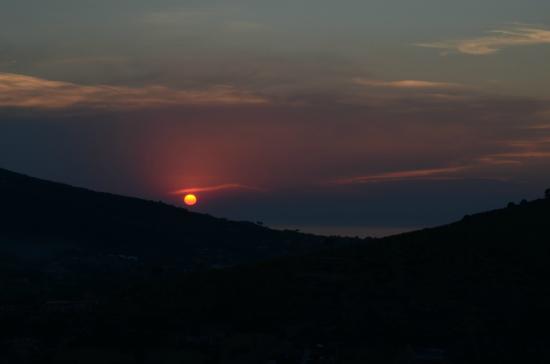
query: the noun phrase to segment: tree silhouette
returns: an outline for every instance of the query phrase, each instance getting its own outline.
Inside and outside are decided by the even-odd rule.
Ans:
[[[545,193],[545,197],[546,199],[550,199],[550,188],[549,188],[547,189],[546,189]]]

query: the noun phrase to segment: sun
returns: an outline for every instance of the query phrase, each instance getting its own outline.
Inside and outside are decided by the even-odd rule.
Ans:
[[[184,203],[189,206],[193,206],[197,203],[198,199],[197,199],[196,195],[192,194],[188,194],[184,196]]]

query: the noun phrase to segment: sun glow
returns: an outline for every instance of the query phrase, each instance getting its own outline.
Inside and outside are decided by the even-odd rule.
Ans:
[[[184,203],[188,206],[192,206],[196,205],[196,204],[198,200],[196,196],[197,195],[192,194],[188,194],[184,196]]]

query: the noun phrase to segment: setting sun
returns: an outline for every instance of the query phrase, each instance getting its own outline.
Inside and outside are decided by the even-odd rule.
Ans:
[[[196,196],[193,194],[188,194],[184,196],[184,203],[189,206],[192,206],[196,204],[198,200]]]

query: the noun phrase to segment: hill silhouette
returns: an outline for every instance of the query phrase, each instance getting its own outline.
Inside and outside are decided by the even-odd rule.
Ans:
[[[0,222],[0,239],[8,241],[19,241],[19,245],[27,243],[26,248],[36,250],[36,256],[40,255],[39,251],[56,246],[55,252],[79,252],[85,255],[119,255],[161,265],[185,269],[191,269],[198,265],[205,266],[225,266],[275,256],[302,253],[319,247],[326,239],[321,237],[290,231],[273,230],[250,222],[235,222],[189,211],[162,203],[104,193],[95,192],[62,184],[45,181],[0,169],[0,196],[2,215]]]
[[[238,245],[242,234],[244,249],[254,246],[252,236],[267,234],[274,243],[291,236],[315,245],[315,249],[304,248],[292,255],[275,254],[262,261],[254,259],[221,270],[155,271],[133,263],[129,256],[117,257],[117,269],[69,269],[64,260],[44,270],[16,264],[23,252],[5,254],[2,259],[0,318],[0,361],[14,363],[296,363],[468,363],[549,362],[548,311],[550,304],[550,231],[549,227],[550,199],[543,199],[471,216],[453,224],[385,238],[358,242],[271,231],[248,223],[233,223],[150,202],[75,189],[2,172],[3,193],[10,203],[9,225],[2,225],[3,236],[20,244],[47,244],[50,251],[58,239],[69,243],[76,237],[94,246],[106,232],[113,235],[101,252],[107,252],[128,233],[143,246],[159,231],[145,229],[133,236],[131,231],[147,225],[149,217],[168,216],[168,223],[185,242],[186,232],[198,239],[196,224],[204,224],[200,231],[214,230],[206,242],[214,244],[217,236]],[[64,208],[45,217],[46,210],[27,212],[45,191]],[[85,250],[60,257],[81,267],[94,249]],[[154,247],[172,252],[172,237]],[[106,224],[110,229],[94,230],[97,224]],[[66,219],[76,225],[65,230]],[[15,191],[25,192],[23,201]],[[63,211],[73,203],[75,210]],[[103,259],[101,266],[112,264]],[[132,246],[126,241],[120,247]]]

